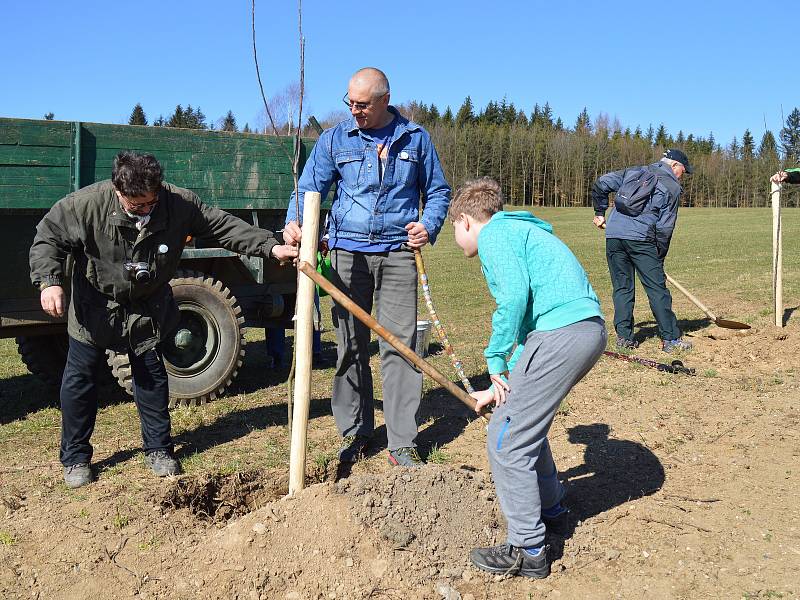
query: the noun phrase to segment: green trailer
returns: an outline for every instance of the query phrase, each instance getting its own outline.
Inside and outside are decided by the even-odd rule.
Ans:
[[[0,337],[15,337],[21,357],[29,370],[55,385],[61,381],[67,350],[66,319],[51,318],[41,310],[38,291],[29,282],[28,254],[39,220],[55,202],[76,189],[110,177],[113,158],[121,149],[152,153],[161,161],[167,181],[194,191],[206,203],[223,209],[253,224],[274,231],[280,230],[293,186],[291,163],[294,145],[293,138],[228,132],[74,122],[29,120],[0,118],[0,255],[5,259],[0,290]],[[181,324],[163,349],[170,381],[171,405],[204,403],[223,393],[235,378],[245,354],[244,328],[291,328],[296,286],[296,271],[259,258],[249,258],[217,247],[206,247],[201,240],[191,240],[183,253],[180,270],[171,283],[182,314]],[[131,394],[131,374],[127,354],[107,353],[112,377]],[[303,139],[300,151],[300,169],[314,141]]]

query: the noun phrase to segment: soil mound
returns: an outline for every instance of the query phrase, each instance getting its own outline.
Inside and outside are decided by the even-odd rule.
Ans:
[[[352,518],[357,522],[372,529],[395,549],[411,550],[408,567],[413,569],[441,565],[449,565],[456,568],[454,573],[460,576],[467,564],[468,551],[477,545],[491,545],[498,542],[502,519],[491,482],[486,474],[469,468],[443,468],[429,465],[418,469],[396,469],[380,477],[365,475],[353,476],[336,484],[336,491],[346,495],[350,501]]]

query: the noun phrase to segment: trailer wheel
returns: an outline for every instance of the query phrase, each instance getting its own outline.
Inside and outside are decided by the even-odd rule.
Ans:
[[[221,282],[198,272],[182,271],[170,283],[181,314],[181,321],[174,334],[162,343],[162,351],[169,380],[170,398],[170,407],[197,405],[205,403],[222,395],[236,377],[245,353],[244,322],[237,300]],[[108,362],[118,382],[128,393],[132,395],[132,375],[128,355],[109,351]]]
[[[54,387],[60,386],[66,362],[69,345],[67,333],[35,336],[21,336],[16,338],[19,354],[23,362],[31,373],[38,376],[47,384]]]

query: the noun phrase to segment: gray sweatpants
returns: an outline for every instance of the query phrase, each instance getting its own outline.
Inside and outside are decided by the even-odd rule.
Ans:
[[[368,313],[372,312],[374,302],[376,320],[409,347],[414,348],[416,340],[417,300],[417,274],[413,251],[405,249],[385,253],[367,254],[334,249],[331,253],[331,281]],[[337,369],[335,374],[331,401],[333,414],[341,436],[356,435],[372,436],[374,429],[374,396],[372,375],[369,364],[370,330],[345,309],[334,303],[332,316],[337,338]],[[383,407],[389,450],[414,446],[417,433],[416,415],[420,405],[422,389],[422,374],[389,344],[380,339],[379,346],[383,388]]]
[[[574,385],[583,378],[598,360],[606,346],[607,336],[603,320],[596,317],[551,331],[534,331],[527,336],[524,350],[509,377],[510,393],[505,404],[495,409],[489,425],[487,439],[488,455],[500,505],[508,523],[508,543],[518,547],[540,546],[544,541],[545,527],[541,520],[541,509],[553,506],[560,501],[564,493],[546,436],[559,406]]]

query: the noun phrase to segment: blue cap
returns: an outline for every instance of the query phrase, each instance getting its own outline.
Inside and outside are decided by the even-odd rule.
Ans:
[[[693,169],[690,165],[689,160],[686,154],[682,151],[678,149],[669,149],[664,152],[664,157],[678,162],[682,164],[685,168],[687,174],[693,174]]]

